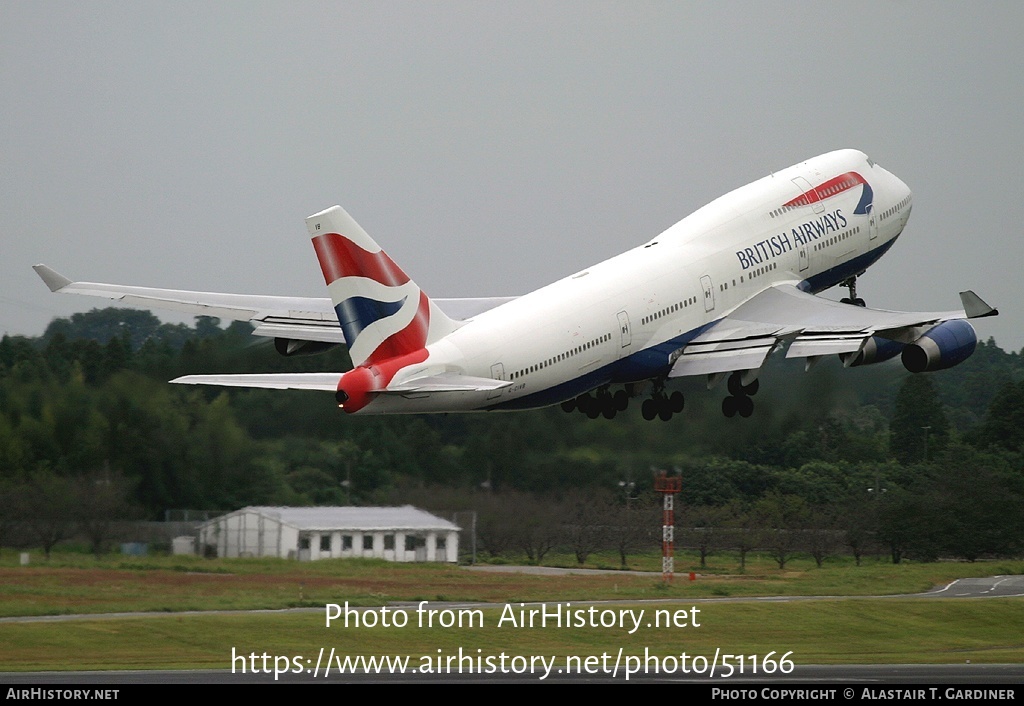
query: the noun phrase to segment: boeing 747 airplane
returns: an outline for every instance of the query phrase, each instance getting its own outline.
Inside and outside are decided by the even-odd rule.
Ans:
[[[72,281],[42,264],[34,268],[52,291],[105,297],[135,306],[156,307],[252,322],[255,335],[271,337],[282,355],[313,353],[345,343],[355,367],[347,372],[244,375],[188,375],[173,383],[330,391],[346,414],[424,413],[530,409],[559,404],[566,410],[610,418],[640,397],[644,418],[668,420],[685,406],[682,392],[664,389],[672,378],[702,375],[710,388],[725,379],[724,415],[750,417],[762,367],[770,353],[784,349],[786,358],[804,358],[807,369],[823,356],[838,355],[846,367],[877,363],[900,355],[907,370],[917,373],[951,367],[971,356],[978,340],[969,319],[998,314],[970,290],[960,294],[963,310],[926,313],[870,309],[856,294],[856,279],[889,250],[906,226],[912,207],[911,189],[860,151],[842,150],[816,157],[768,176],[716,199],[646,243],[528,294],[510,298],[432,300],[340,206],[308,216],[306,223],[330,299],[206,293]],[[849,288],[849,297],[835,303],[816,294],[837,285]]]

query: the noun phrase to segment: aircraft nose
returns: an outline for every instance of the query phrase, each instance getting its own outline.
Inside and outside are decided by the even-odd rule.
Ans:
[[[896,191],[898,196],[897,200],[900,201],[911,196],[912,192],[908,185],[893,174],[893,179],[895,183]]]

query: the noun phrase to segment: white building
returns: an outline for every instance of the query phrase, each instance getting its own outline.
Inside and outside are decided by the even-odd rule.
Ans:
[[[410,505],[400,507],[282,507],[250,506],[208,521],[199,526],[199,545],[208,553],[215,551],[218,557],[258,557],[269,556],[305,560],[358,557],[375,558],[403,562],[424,561],[457,562],[459,526]]]

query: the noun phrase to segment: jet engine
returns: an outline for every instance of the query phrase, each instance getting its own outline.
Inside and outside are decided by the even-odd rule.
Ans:
[[[914,342],[905,346],[902,353],[902,362],[907,370],[914,373],[950,368],[964,361],[974,352],[977,342],[977,335],[971,324],[964,320],[950,320],[934,326]]]
[[[857,353],[843,354],[842,358],[845,366],[850,367],[868,365],[883,362],[891,359],[902,352],[906,344],[877,336],[872,336]],[[852,362],[847,363],[847,356],[854,356]]]
[[[302,355],[311,355],[321,353],[339,344],[330,342],[313,341],[282,338],[274,338],[274,345],[277,352],[281,355],[287,357]]]

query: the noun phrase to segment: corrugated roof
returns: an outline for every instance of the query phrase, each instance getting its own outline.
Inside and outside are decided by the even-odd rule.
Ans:
[[[230,514],[249,512],[261,514],[301,530],[320,531],[349,530],[356,531],[379,530],[416,530],[457,531],[462,529],[453,523],[410,505],[399,507],[295,507],[251,506]]]

